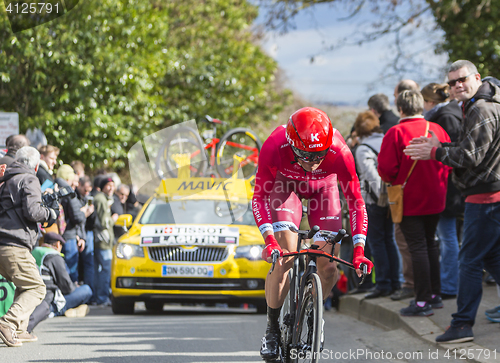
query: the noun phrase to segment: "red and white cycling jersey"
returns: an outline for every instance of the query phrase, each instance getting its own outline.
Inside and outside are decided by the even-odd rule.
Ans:
[[[317,169],[312,172],[305,172],[296,161],[291,147],[286,139],[285,126],[279,126],[264,143],[259,155],[259,161],[252,206],[254,217],[261,233],[269,230],[279,231],[284,226],[294,225],[298,227],[302,214],[302,205],[299,198],[308,199],[310,204],[309,217],[310,225],[317,224],[320,228],[335,231],[341,228],[340,198],[337,186],[337,181],[345,197],[348,205],[354,244],[365,243],[368,223],[365,205],[360,192],[360,184],[356,173],[354,159],[349,148],[338,131],[334,129],[333,142],[325,158]],[[315,201],[316,208],[311,209],[311,201]]]

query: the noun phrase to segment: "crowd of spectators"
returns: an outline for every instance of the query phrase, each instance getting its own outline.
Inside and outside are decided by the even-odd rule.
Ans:
[[[24,135],[12,135],[6,140],[7,150],[0,162],[0,275],[16,287],[12,304],[0,319],[0,337],[7,346],[16,347],[23,343],[38,340],[33,330],[39,322],[50,317],[64,316],[69,317],[83,317],[87,315],[90,305],[105,307],[110,305],[111,250],[118,236],[124,233],[123,227],[114,226],[118,216],[125,213],[137,214],[139,206],[129,185],[122,184],[116,173],[99,172],[92,180],[85,172],[85,165],[80,161],[74,161],[69,164],[58,164],[60,149],[51,145],[41,145],[38,150],[30,146],[30,140]],[[51,198],[43,201],[42,195],[55,193],[63,189],[70,191],[67,195],[57,199]]]
[[[444,300],[457,297],[457,312],[452,315],[451,325],[445,333],[436,338],[437,342],[464,342],[473,340],[472,330],[481,298],[483,276],[486,270],[496,282],[500,281],[500,140],[500,81],[492,77],[482,79],[474,64],[464,59],[450,65],[447,84],[431,83],[420,89],[417,83],[411,80],[403,80],[394,88],[395,104],[400,117],[396,116],[390,108],[387,96],[380,94],[372,96],[368,102],[370,111],[359,113],[348,141],[354,155],[368,214],[367,245],[370,249],[375,267],[375,287],[364,297],[368,299],[389,296],[394,300],[415,297],[400,313],[404,316],[428,316],[434,314],[433,309],[443,308]],[[392,223],[384,185],[403,185],[403,216],[400,223]],[[487,319],[500,323],[500,306],[486,311]],[[402,264],[400,279],[399,264],[400,260]]]

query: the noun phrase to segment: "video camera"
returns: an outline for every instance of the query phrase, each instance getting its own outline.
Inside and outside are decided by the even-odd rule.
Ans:
[[[42,194],[42,206],[49,207],[54,209],[58,209],[59,200],[66,197],[73,198],[76,196],[75,192],[67,182],[60,178],[55,179],[55,184],[58,184],[59,188],[57,192]]]

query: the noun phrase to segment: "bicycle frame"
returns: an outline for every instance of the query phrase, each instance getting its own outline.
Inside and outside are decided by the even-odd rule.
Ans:
[[[283,253],[283,258],[290,257],[294,258],[292,269],[292,275],[290,280],[289,299],[290,310],[288,315],[283,322],[287,327],[286,339],[290,339],[290,332],[295,338],[295,334],[299,333],[297,322],[303,301],[304,293],[310,275],[317,273],[317,268],[316,261],[318,257],[323,257],[328,258],[331,262],[335,261],[343,264],[355,269],[354,265],[346,261],[324,251],[318,249],[319,245],[313,245],[309,248],[301,249],[302,240],[312,238],[318,231],[329,242],[334,246],[346,236],[346,231],[342,228],[335,237],[332,232],[320,231],[318,226],[314,226],[310,231],[301,231],[294,228],[289,229],[298,234],[296,252]],[[309,256],[309,259],[306,269],[304,273],[300,276],[300,261],[299,256]],[[284,341],[280,342],[288,346],[282,346],[282,350],[287,356],[289,349],[300,349],[300,346],[292,346],[290,341]],[[271,274],[279,255],[274,250],[272,255],[273,259],[273,264],[270,271]],[[366,270],[367,266],[363,264],[362,268],[363,276],[363,281],[366,274]],[[282,357],[286,363],[289,357]]]

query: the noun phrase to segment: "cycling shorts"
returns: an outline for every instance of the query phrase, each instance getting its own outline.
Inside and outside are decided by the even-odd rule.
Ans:
[[[298,229],[302,218],[302,209],[303,205],[301,199],[308,199],[308,221],[310,226],[318,225],[321,230],[326,230],[336,232],[342,227],[341,212],[341,207],[337,182],[337,176],[333,174],[323,179],[302,181],[298,180],[289,179],[278,173],[272,190],[270,194],[270,206],[274,232],[285,230],[292,226]],[[324,240],[316,235],[314,241]]]

